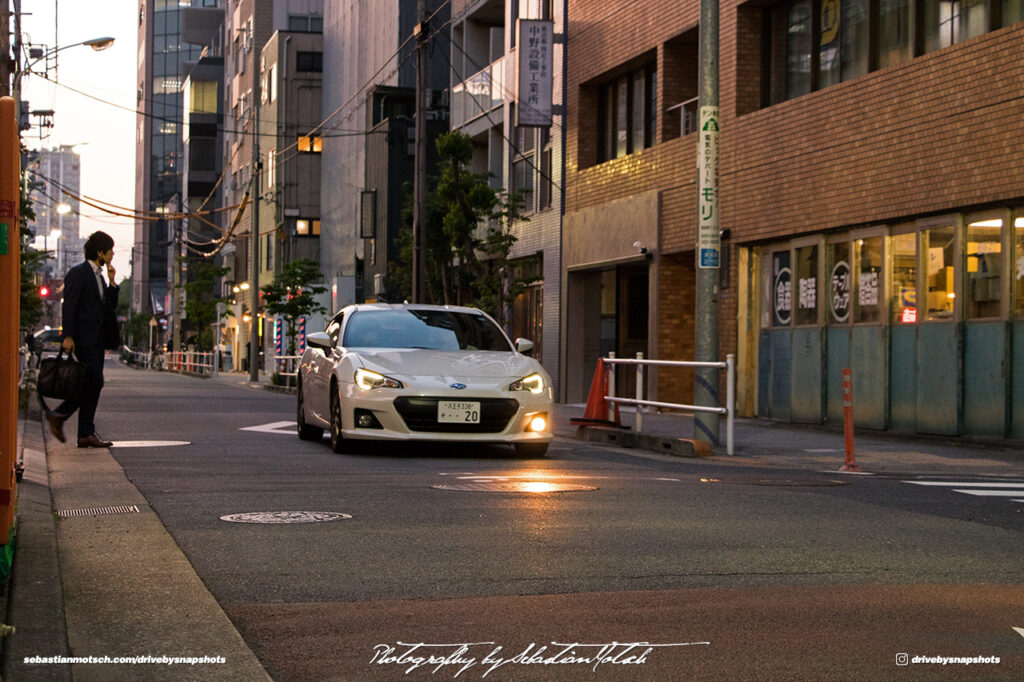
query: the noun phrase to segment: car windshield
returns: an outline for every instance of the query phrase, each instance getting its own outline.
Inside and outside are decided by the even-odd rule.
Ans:
[[[342,345],[349,348],[420,348],[450,351],[470,350],[511,352],[511,347],[499,328],[488,318],[481,314],[439,310],[405,309],[401,310],[365,310],[354,313],[348,322]]]

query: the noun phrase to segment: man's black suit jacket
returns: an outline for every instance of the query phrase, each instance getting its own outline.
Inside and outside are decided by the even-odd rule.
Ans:
[[[94,270],[87,260],[68,270],[64,284],[64,297],[62,310],[63,322],[63,337],[72,337],[77,349],[98,349],[102,351],[103,345],[103,330],[105,307],[109,315],[113,313],[117,303],[119,287],[110,282],[105,288],[105,296],[101,298]]]

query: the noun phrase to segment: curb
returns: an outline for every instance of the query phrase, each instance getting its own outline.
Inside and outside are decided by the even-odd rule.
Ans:
[[[577,429],[576,438],[582,440],[620,446],[625,448],[642,449],[675,456],[695,458],[713,457],[711,446],[707,443],[690,439],[676,438],[669,438],[640,434],[630,431],[608,427],[594,426],[582,426]]]

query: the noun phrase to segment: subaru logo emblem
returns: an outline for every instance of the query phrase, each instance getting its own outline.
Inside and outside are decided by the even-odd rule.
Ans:
[[[467,388],[468,387],[464,384],[460,383],[454,383],[450,385],[450,387],[457,390],[462,390]]]

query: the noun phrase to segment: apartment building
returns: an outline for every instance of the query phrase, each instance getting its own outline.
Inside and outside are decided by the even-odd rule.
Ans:
[[[507,314],[511,336],[528,338],[535,343],[535,354],[559,385],[560,381],[561,351],[559,327],[562,305],[560,291],[563,280],[561,262],[563,177],[562,166],[565,125],[563,89],[566,24],[565,3],[548,0],[454,0],[451,33],[451,127],[469,136],[474,142],[473,171],[490,173],[493,187],[524,196],[523,220],[512,226],[517,240],[510,257],[517,276],[532,283],[513,303]],[[519,93],[517,76],[522,70],[524,84],[531,59],[536,71],[548,71],[542,113],[525,92]],[[529,22],[528,35],[520,35],[520,20]]]
[[[777,3],[729,2],[721,4],[720,99],[721,110],[720,195],[723,235],[723,265],[718,296],[721,353],[738,353],[742,412],[805,423],[838,422],[842,414],[841,369],[852,368],[856,423],[863,427],[931,433],[1022,437],[1024,428],[1024,201],[1024,169],[1015,150],[1022,131],[1019,97],[1024,26],[1020,2],[923,0],[832,2],[789,0]],[[698,3],[570,2],[566,203],[564,233],[566,398],[581,398],[597,356],[611,350],[667,359],[693,358],[696,135],[690,135],[698,69]],[[649,390],[661,400],[689,402],[693,379],[663,370]]]

